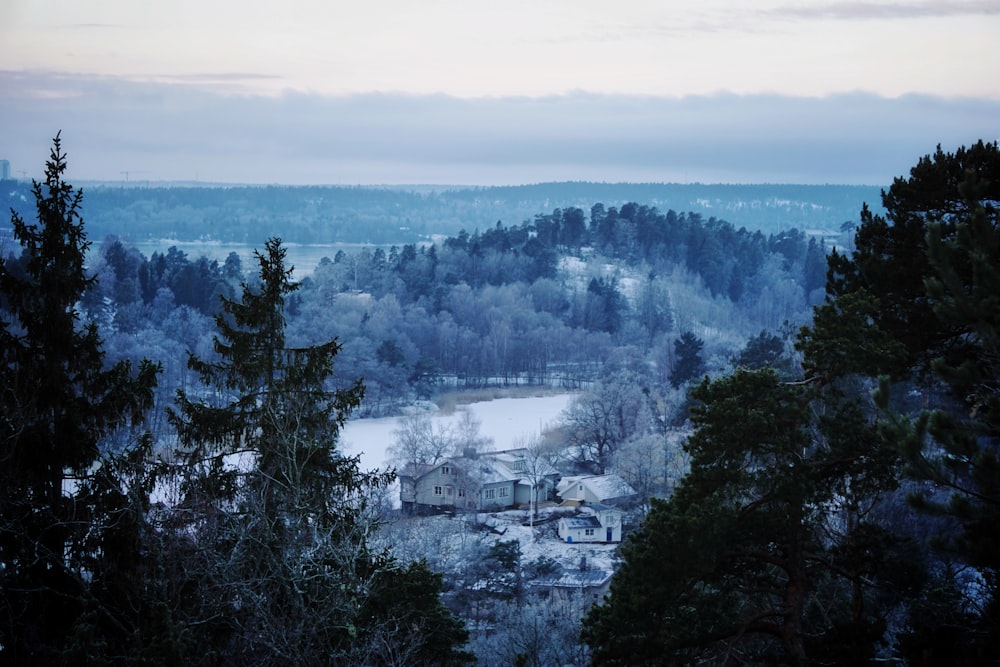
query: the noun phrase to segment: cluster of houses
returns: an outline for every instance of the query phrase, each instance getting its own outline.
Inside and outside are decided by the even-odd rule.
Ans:
[[[558,533],[560,538],[569,543],[616,543],[622,540],[622,510],[615,507],[635,496],[635,491],[620,477],[612,474],[563,477],[554,467],[532,456],[526,448],[485,453],[468,451],[462,456],[450,457],[431,464],[409,464],[398,472],[401,505],[404,511],[414,513],[452,511],[498,511],[520,507],[536,507],[541,503],[555,503],[584,510],[559,518]]]

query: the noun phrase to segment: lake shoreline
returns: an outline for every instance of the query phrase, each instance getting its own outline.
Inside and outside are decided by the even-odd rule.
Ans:
[[[456,409],[476,403],[502,399],[514,399],[541,398],[576,393],[568,391],[563,387],[554,387],[542,385],[529,386],[519,385],[513,386],[484,387],[480,388],[459,390],[452,390],[438,393],[430,399],[438,408],[441,414],[446,415],[452,414]]]

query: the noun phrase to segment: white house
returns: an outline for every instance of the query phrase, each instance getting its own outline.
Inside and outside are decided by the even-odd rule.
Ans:
[[[585,503],[611,503],[625,501],[637,493],[626,481],[616,474],[598,475],[564,477],[557,486],[556,491],[563,501],[573,501]]]
[[[569,517],[561,517],[558,523],[558,533],[560,538],[567,543],[616,543],[622,540],[622,523],[623,511],[616,508],[604,505],[592,505],[586,507],[584,511],[579,514]]]

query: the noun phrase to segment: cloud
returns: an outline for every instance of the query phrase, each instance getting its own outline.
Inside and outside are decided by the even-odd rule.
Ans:
[[[546,97],[457,98],[441,95],[367,94],[337,97],[292,93],[274,97],[215,94],[195,86],[52,74],[0,72],[0,105],[7,120],[0,128],[0,157],[11,160],[13,170],[39,170],[51,137],[61,128],[75,179],[118,180],[124,171],[142,171],[148,179],[268,183],[387,184],[391,183],[512,184],[565,180],[842,183],[887,185],[940,143],[945,149],[1000,137],[1000,101],[909,96],[892,99],[866,94],[848,94],[822,98],[722,94],[679,98],[579,93]]]
[[[936,0],[926,0],[915,2],[833,2],[780,6],[765,13],[777,17],[807,19],[870,20],[929,18],[940,18],[958,16],[1000,15],[1000,4],[992,0],[946,1]]]

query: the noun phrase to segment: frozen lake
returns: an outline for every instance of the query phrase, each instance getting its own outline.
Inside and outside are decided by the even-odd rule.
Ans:
[[[457,423],[463,411],[469,411],[480,422],[480,435],[493,440],[494,448],[499,450],[512,448],[541,433],[559,420],[562,413],[576,394],[567,393],[547,396],[518,398],[502,398],[459,406],[450,414],[430,413],[435,422],[435,429]],[[347,455],[361,454],[361,468],[365,470],[395,466],[398,462],[387,461],[386,449],[395,441],[394,431],[398,428],[400,417],[350,420],[342,432],[340,443]]]

